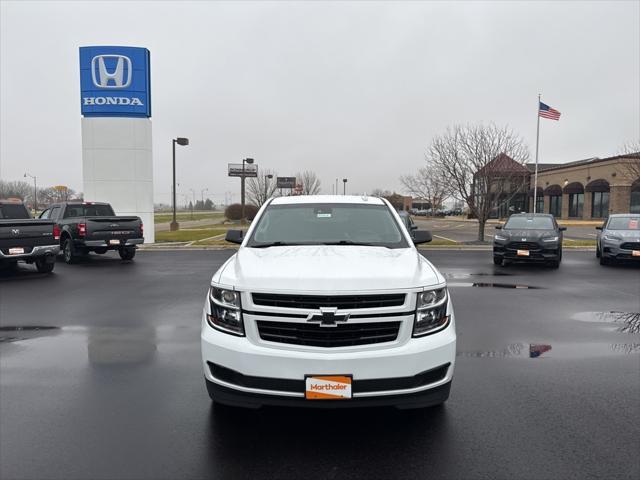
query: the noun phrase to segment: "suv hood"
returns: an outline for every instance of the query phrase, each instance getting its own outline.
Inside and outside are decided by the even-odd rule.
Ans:
[[[416,288],[444,283],[444,279],[431,264],[413,248],[389,249],[382,247],[350,246],[282,246],[266,248],[253,248],[243,247],[213,276],[213,282],[245,290],[272,292],[276,291],[343,292],[369,290],[387,290]]]
[[[502,229],[504,235],[515,241],[522,241],[522,239],[526,239],[526,241],[536,241],[544,237],[549,237],[558,236],[558,234],[555,230],[543,229],[545,230],[525,229],[521,230],[515,229]]]
[[[607,230],[603,233],[606,234],[613,235],[621,238],[624,240],[636,240],[640,239],[640,230]]]

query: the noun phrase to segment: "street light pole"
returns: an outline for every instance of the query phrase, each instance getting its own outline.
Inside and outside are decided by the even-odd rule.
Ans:
[[[266,203],[267,199],[268,192],[268,188],[269,180],[273,178],[273,175],[271,174],[267,174],[269,175],[265,175],[265,183],[264,202],[262,203]]]
[[[347,178],[344,178],[342,179],[343,183],[343,196],[346,195],[346,184],[348,180]]]
[[[204,211],[204,192],[209,190],[206,188],[201,190],[201,196],[202,208]]]
[[[36,176],[25,173],[23,178],[29,177],[33,178],[34,182],[34,207],[33,205],[34,212],[34,216],[36,215],[37,211],[37,178]]]
[[[177,221],[176,214],[176,173],[175,150],[176,144],[183,146],[189,145],[189,139],[182,137],[177,137],[176,139],[172,139],[172,145],[173,185],[172,197],[173,209],[173,218],[170,224],[170,231],[175,231],[179,229],[179,225]]]
[[[242,165],[241,188],[241,223],[245,224],[245,164],[254,164],[254,158],[247,158],[242,160]]]

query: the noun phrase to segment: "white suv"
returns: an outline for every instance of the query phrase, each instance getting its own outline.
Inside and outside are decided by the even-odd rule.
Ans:
[[[372,197],[340,196],[297,196],[272,199],[263,206],[245,235],[239,230],[229,230],[227,241],[241,244],[240,248],[213,276],[204,306],[201,335],[202,358],[207,388],[212,400],[223,404],[254,408],[264,405],[335,407],[393,405],[399,408],[420,408],[443,403],[448,398],[454,369],[456,342],[454,314],[444,278],[431,263],[419,254],[414,244],[431,241],[431,233],[423,231],[408,232],[396,212],[386,200]]]

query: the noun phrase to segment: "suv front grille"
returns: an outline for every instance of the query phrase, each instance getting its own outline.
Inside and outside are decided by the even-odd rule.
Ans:
[[[255,305],[275,307],[279,307],[305,309],[317,309],[321,307],[332,307],[340,309],[355,309],[374,308],[402,306],[405,300],[405,294],[360,295],[335,295],[331,296],[309,295],[294,295],[259,293],[253,293],[252,298]]]
[[[636,250],[640,250],[640,242],[625,242],[627,243],[622,243],[620,246],[621,249]]]
[[[512,242],[508,244],[508,248],[515,249],[537,250],[541,248],[540,247],[538,243],[534,242]]]
[[[267,341],[281,343],[329,348],[373,344],[393,341],[397,338],[401,322],[397,321],[393,322],[360,323],[340,324],[335,327],[322,327],[316,324],[287,322],[257,321],[258,330],[261,339]]]

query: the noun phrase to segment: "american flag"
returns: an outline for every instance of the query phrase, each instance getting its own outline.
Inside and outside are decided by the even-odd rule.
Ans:
[[[539,116],[545,118],[555,120],[559,120],[561,114],[560,112],[541,102],[539,102]]]

